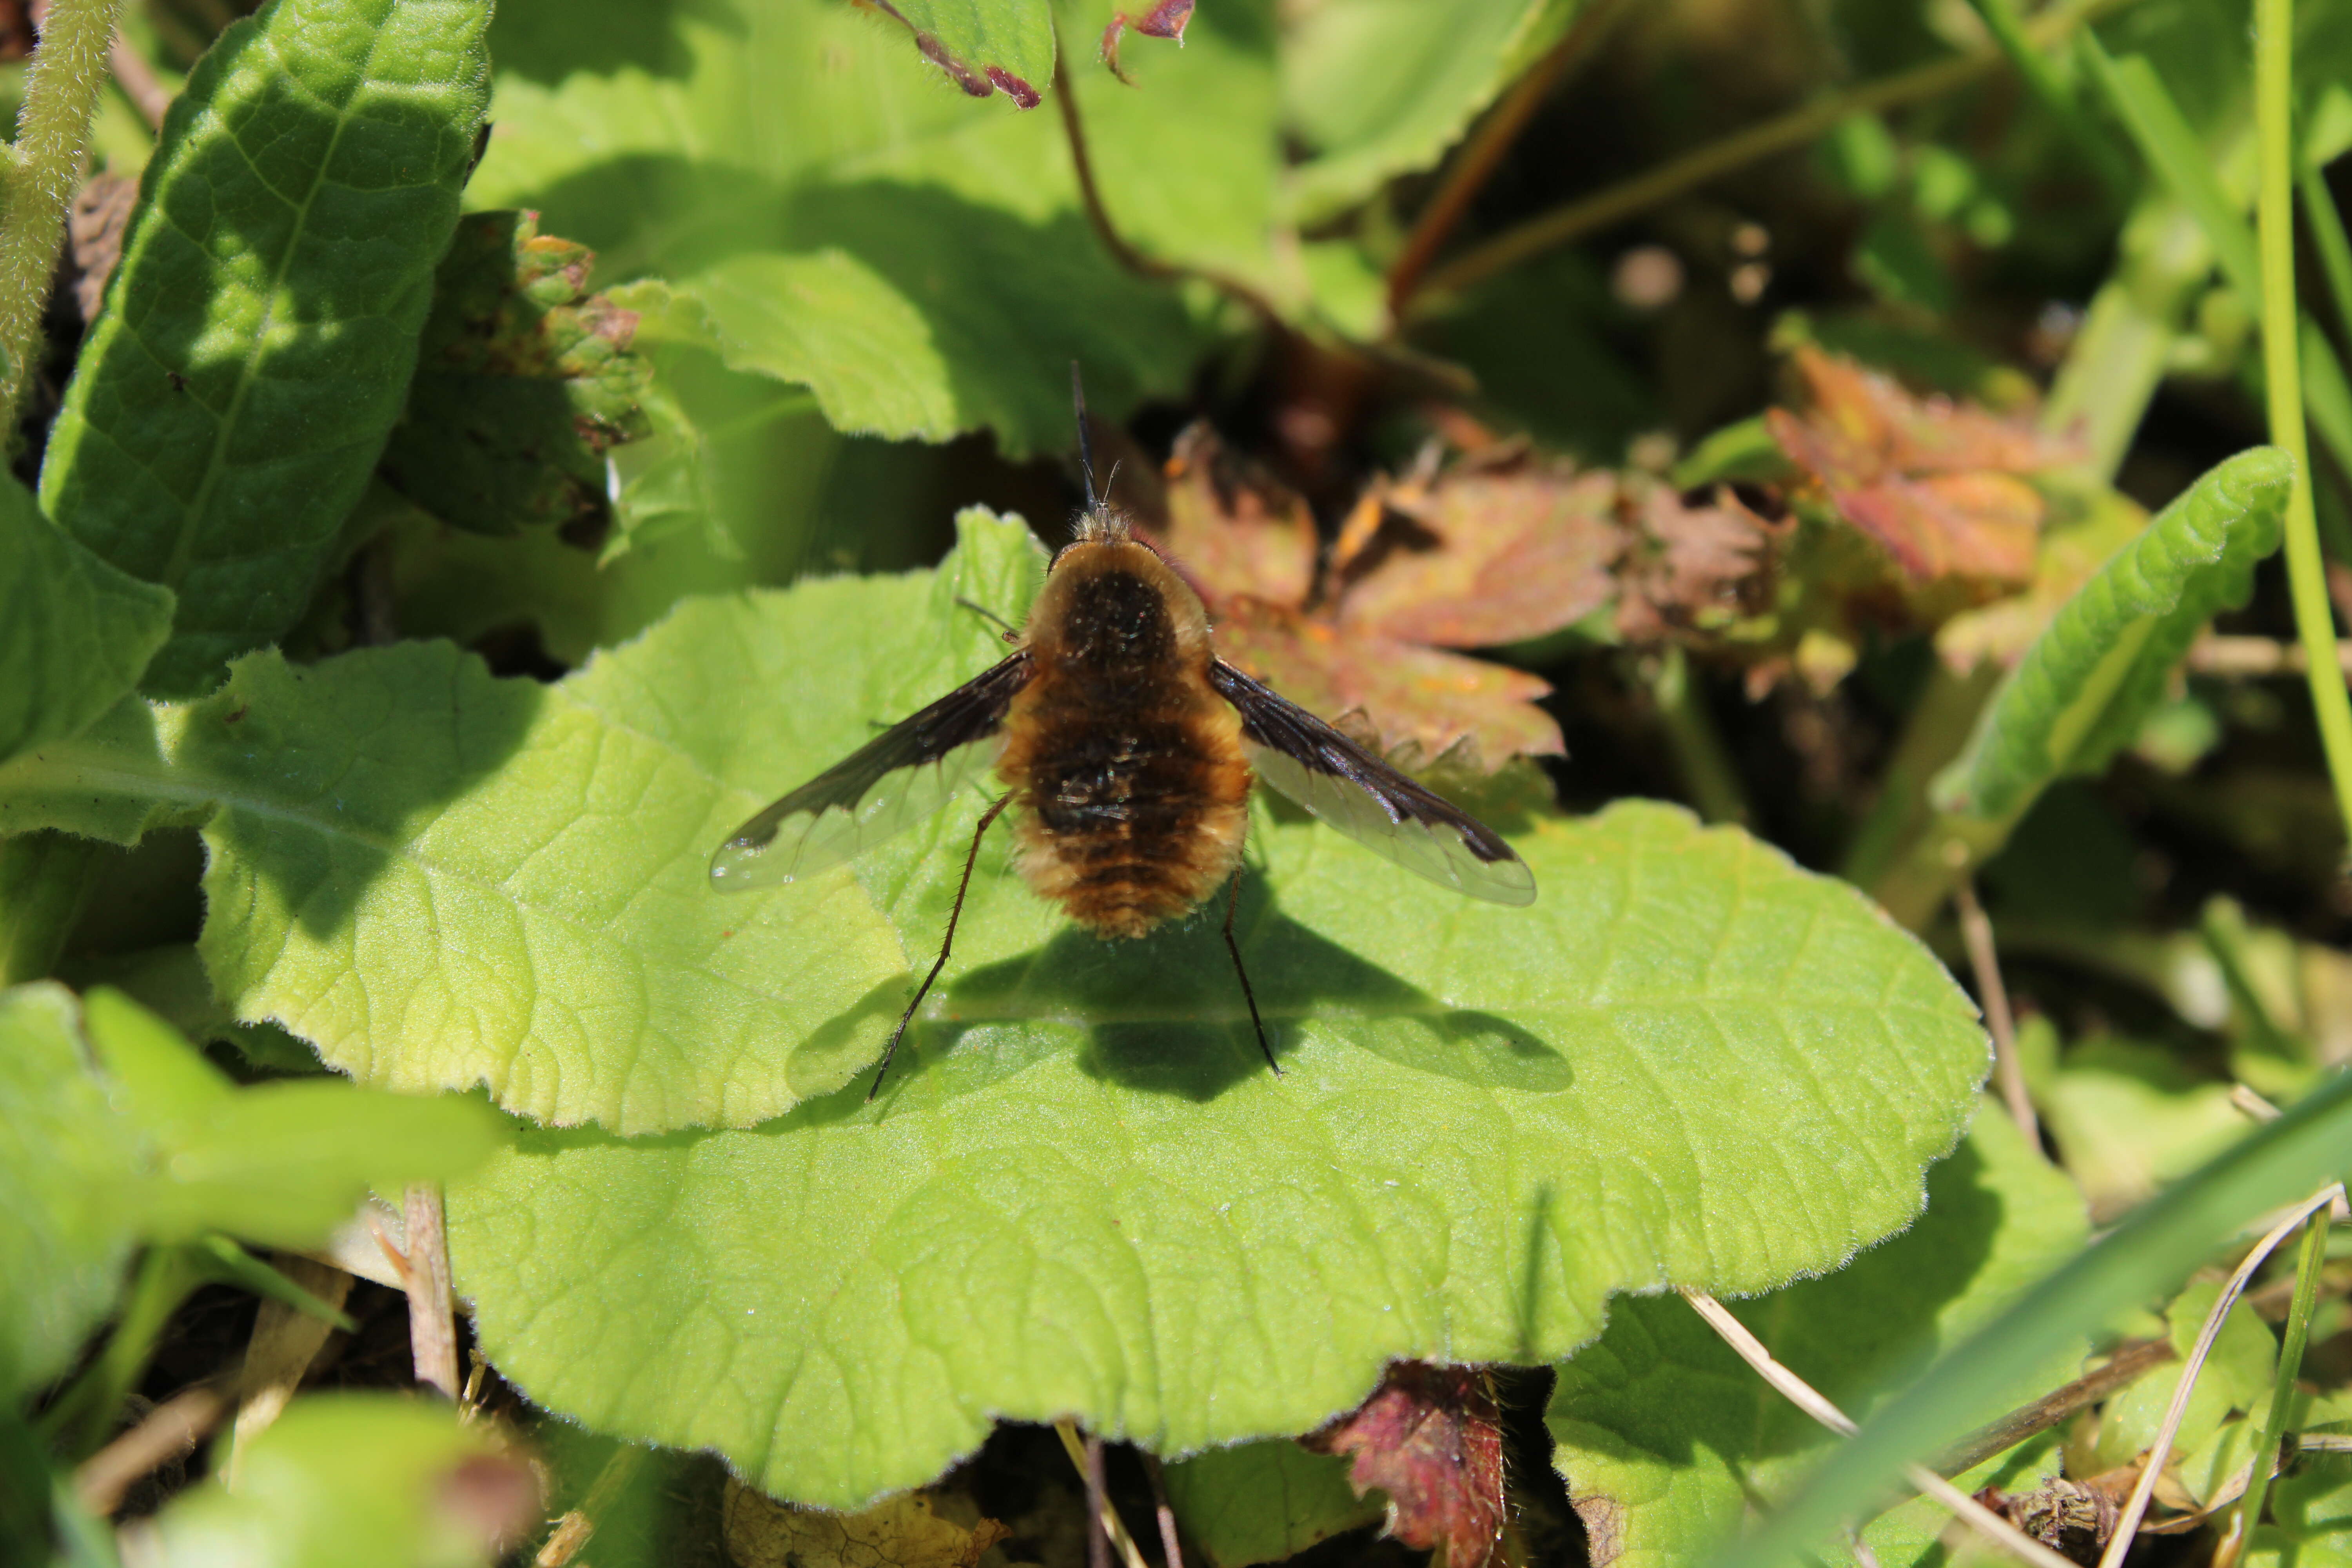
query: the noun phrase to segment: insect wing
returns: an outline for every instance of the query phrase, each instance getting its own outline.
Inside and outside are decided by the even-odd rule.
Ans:
[[[1537,895],[1532,872],[1504,840],[1483,824],[1390,766],[1323,721],[1221,660],[1213,660],[1210,681],[1239,711],[1252,763],[1265,782],[1339,831],[1433,882],[1474,898],[1513,906],[1530,904]]]
[[[785,884],[835,866],[941,808],[965,785],[988,772],[1003,745],[1003,722],[1013,696],[1030,679],[1031,658],[1025,651],[1013,656],[881,734],[856,752],[751,817],[714,853],[709,874],[718,890],[732,892]]]

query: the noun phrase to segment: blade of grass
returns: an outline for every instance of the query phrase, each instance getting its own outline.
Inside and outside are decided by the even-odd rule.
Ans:
[[[2173,1286],[2214,1247],[2273,1206],[2339,1176],[2352,1157],[2352,1073],[2338,1071],[2273,1122],[2255,1130],[2124,1219],[2108,1235],[2024,1294],[2012,1307],[1956,1348],[1864,1423],[1857,1439],[1836,1449],[1764,1525],[1721,1556],[1729,1568],[1776,1568],[1871,1503],[1897,1474],[1902,1462],[1934,1450],[1966,1416],[1970,1402],[1986,1384],[2023,1376],[2074,1337],[2094,1331],[2121,1310]]]
[[[1974,6],[2021,79],[2091,164],[2109,191],[2123,202],[2130,200],[2136,183],[2132,170],[2102,129],[2084,113],[2072,90],[2059,78],[2047,58],[2032,44],[2014,0],[1973,0]]]
[[[2292,0],[2256,0],[2255,94],[2260,175],[2258,222],[2262,270],[2261,293],[2266,398],[2272,440],[2291,454],[2296,465],[2285,515],[2285,544],[2292,604],[2308,663],[2305,673],[2337,804],[2352,839],[2352,702],[2337,661],[2336,638],[2319,545],[2303,405],[2303,382],[2298,362],[2300,331],[2295,291],[2293,174],[2299,162],[2292,138]]]
[[[2321,170],[2305,159],[2298,167],[2297,181],[2305,216],[2328,287],[2339,327],[2352,332],[2352,241],[2348,241],[2343,219]]]
[[[2224,1540],[2246,1541],[2259,1521],[2269,1483],[2277,1463],[2319,1288],[2332,1210],[2324,1208],[2309,1215],[2297,1257],[2294,1292],[2285,1323],[2270,1405],[2248,1489],[2238,1504],[2236,1515],[2223,1533]]]
[[[2326,1211],[2341,1190],[2340,1184],[2330,1183],[2263,1236],[2241,1261],[2214,1303],[2191,1350],[2155,1439],[2141,1461],[2141,1471],[2100,1560],[2098,1568],[2120,1568],[2135,1540],[2142,1518],[2168,1459],[2195,1384],[2222,1326],[2253,1273],[2284,1239],[2309,1219],[2325,1226]]]

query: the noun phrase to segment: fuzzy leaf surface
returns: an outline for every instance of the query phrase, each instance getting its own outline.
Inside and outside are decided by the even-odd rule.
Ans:
[[[1837,1439],[1758,1377],[1680,1298],[1661,1295],[1618,1303],[1606,1332],[1562,1367],[1548,1418],[1558,1446],[1555,1458],[1589,1526],[1606,1519],[1627,1566],[1704,1562],[1759,1497],[1770,1497],[1804,1471]],[[1968,1142],[1928,1173],[1927,1211],[1914,1226],[1828,1278],[1801,1282],[1759,1299],[1727,1303],[1777,1358],[1854,1417],[2080,1248],[2088,1232],[2082,1204],[2068,1180],[2039,1156],[1996,1109],[1980,1112]],[[2032,1376],[1982,1390],[1981,1407],[1951,1437],[2074,1376],[2084,1346],[2055,1353]],[[1884,1563],[1924,1562],[1948,1516],[1936,1513],[1923,1532],[1906,1507],[1880,1519],[1865,1534]]]
[[[176,696],[209,687],[226,658],[274,639],[299,616],[403,405],[440,253],[448,239],[486,98],[485,8],[461,0],[281,0],[232,26],[201,61],[168,115],[105,310],[82,351],[50,439],[39,488],[43,509],[116,567],[179,595],[173,634],[147,673],[150,689]]]
[[[149,660],[169,634],[173,600],[170,591],[132,578],[99,557],[42,516],[29,494],[11,478],[0,477],[0,761],[82,730],[132,689]]]
[[[2063,773],[2097,772],[2133,735],[2158,701],[2173,667],[2214,613],[2244,603],[2254,565],[2277,547],[2293,461],[2276,448],[2257,447],[2218,464],[2162,511],[2067,601],[1996,692],[1964,754],[1938,777],[1935,792],[1942,808],[1996,819],[2021,807],[2044,784]]]

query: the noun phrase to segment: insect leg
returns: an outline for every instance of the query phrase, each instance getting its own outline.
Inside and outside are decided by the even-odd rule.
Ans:
[[[1005,635],[1005,640],[1009,642],[1018,641],[1020,635],[1019,629],[1012,625],[1005,617],[969,598],[959,595],[952,601],[959,606],[977,614],[997,625]]]
[[[940,954],[901,1016],[890,1038],[866,1100],[870,1103],[877,1096],[889,1065],[915,1012],[946,963],[974,867],[982,837],[1012,799],[1010,792],[997,799],[982,816],[976,828],[951,910]]]
[[[1275,1075],[1279,1079],[1283,1072],[1271,1049],[1233,931],[1237,904],[1241,868],[1236,865],[1230,889],[1227,912],[1223,926],[1223,938],[1234,962],[1248,1007],[1260,1047]]]

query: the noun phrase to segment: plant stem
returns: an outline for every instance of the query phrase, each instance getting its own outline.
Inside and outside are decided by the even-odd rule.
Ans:
[[[2285,515],[2285,548],[2294,618],[2308,663],[2305,671],[2337,805],[2352,837],[2352,705],[2337,659],[2336,631],[2326,587],[2312,488],[2298,354],[2300,332],[2294,279],[2294,172],[2298,163],[2292,139],[2292,0],[2255,0],[2255,100],[2261,173],[2258,214],[2266,395],[2271,439],[2294,458],[2296,467]]]
[[[1658,658],[1650,683],[1667,743],[1699,814],[1708,823],[1748,823],[1752,818],[1737,771],[1724,747],[1683,647],[1669,645]]]
[[[95,99],[109,72],[109,56],[120,0],[51,0],[26,76],[16,142],[5,163],[6,212],[0,219],[0,410],[13,431],[15,416],[40,349],[42,315],[63,241],[66,213],[79,180]]]
[[[2137,184],[2131,170],[2101,128],[2085,116],[2066,84],[2061,82],[2047,58],[2032,44],[2014,0],[1972,0],[1975,7],[2019,74],[2085,157],[2108,189],[2119,201],[2129,202]]]
[[[2259,1522],[2272,1471],[2275,1468],[2306,1343],[2325,1259],[2331,1209],[2324,1207],[2314,1213],[2306,1223],[2297,1258],[2294,1291],[2284,1327],[2272,1396],[2260,1446],[2254,1451],[2253,1473],[2231,1526],[2222,1532],[2225,1540],[2236,1537],[2242,1544]]]
[[[1996,71],[2008,58],[2000,47],[1993,47],[1933,62],[1834,94],[1701,147],[1624,182],[1552,209],[1496,236],[1426,276],[1417,297],[1423,300],[1469,286],[1549,249],[1570,243],[1756,161],[1806,145],[1851,114],[1876,112],[1937,96]],[[2044,13],[2024,26],[2028,41],[2038,48],[2064,37],[2091,18],[2128,0],[2089,0],[2082,5]]]
[[[2305,219],[2326,280],[2340,330],[2352,331],[2352,242],[2348,242],[2344,222],[2321,171],[2305,160],[2299,162],[2298,186]]]

